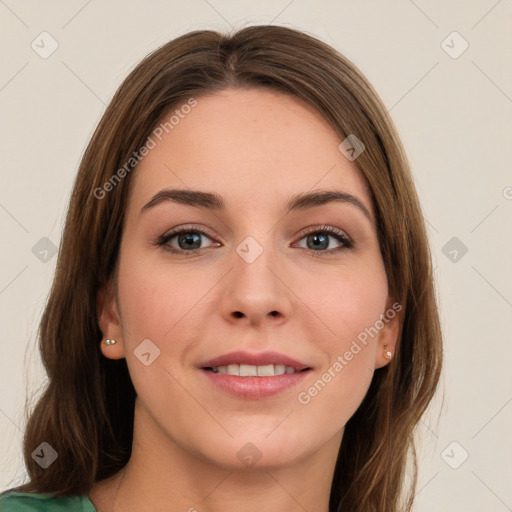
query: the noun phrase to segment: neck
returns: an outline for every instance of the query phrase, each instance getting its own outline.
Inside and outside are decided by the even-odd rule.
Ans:
[[[309,510],[328,512],[330,492],[335,465],[343,431],[337,433],[317,451],[284,466],[240,468],[222,467],[199,453],[194,453],[177,443],[155,423],[148,420],[147,413],[136,400],[136,407],[132,453],[128,464],[111,478],[95,485],[88,496],[99,512],[128,512],[146,510],[157,512],[218,512],[228,510],[239,510],[245,512],[254,512],[264,510],[278,510],[282,512],[303,512]]]

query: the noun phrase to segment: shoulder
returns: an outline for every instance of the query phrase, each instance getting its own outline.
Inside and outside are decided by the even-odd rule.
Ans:
[[[0,494],[0,512],[96,512],[95,508],[86,496],[78,496],[58,498],[50,494],[35,493],[29,492],[15,492],[7,490]]]

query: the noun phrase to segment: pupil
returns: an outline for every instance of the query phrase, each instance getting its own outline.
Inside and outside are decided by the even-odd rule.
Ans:
[[[307,247],[311,248],[315,248],[316,249],[320,247],[325,249],[328,245],[328,236],[324,234],[317,234],[313,235],[308,236],[308,242],[313,239],[313,247],[310,247],[309,242]],[[323,239],[320,242],[319,239]]]
[[[199,234],[195,233],[196,234],[190,234],[180,235],[179,239],[179,243],[180,247],[186,250],[197,248],[199,248],[201,243],[201,237]],[[182,247],[181,242],[184,241],[186,242],[185,247]]]

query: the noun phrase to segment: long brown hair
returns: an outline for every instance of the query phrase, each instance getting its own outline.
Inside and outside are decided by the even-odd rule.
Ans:
[[[231,35],[208,31],[194,31],[169,42],[146,57],[122,83],[105,112],[85,152],[74,185],[62,239],[54,281],[39,329],[41,357],[48,376],[48,384],[29,417],[24,437],[24,457],[30,481],[14,490],[47,493],[63,496],[87,494],[94,483],[117,473],[130,459],[133,430],[135,392],[124,359],[112,360],[103,357],[98,347],[102,337],[97,318],[97,293],[113,275],[116,265],[132,170],[125,165],[145,143],[159,121],[176,105],[228,87],[267,87],[299,98],[315,108],[343,140],[352,133],[365,144],[365,150],[355,162],[368,183],[377,218],[378,237],[388,279],[389,294],[403,306],[403,317],[395,356],[388,366],[376,370],[369,390],[361,405],[346,426],[331,487],[330,511],[357,512],[411,510],[416,480],[416,467],[413,434],[436,389],[440,375],[442,355],[441,336],[426,229],[406,157],[393,124],[376,92],[356,67],[330,46],[303,32],[282,26],[248,26]],[[43,470],[30,455],[44,440],[58,452],[58,461]],[[404,489],[408,453],[413,453],[413,482]],[[112,177],[124,166],[123,178],[112,182]]]

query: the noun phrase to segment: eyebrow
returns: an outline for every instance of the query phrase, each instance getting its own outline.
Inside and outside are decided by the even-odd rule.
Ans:
[[[171,201],[180,204],[220,211],[225,209],[225,203],[223,197],[215,193],[195,190],[175,189],[163,189],[154,195],[149,202],[142,207],[141,212],[142,213],[164,202]],[[372,223],[372,216],[364,204],[355,196],[345,192],[333,190],[320,190],[312,192],[297,194],[292,196],[285,207],[287,212],[303,210],[327,204],[333,202],[339,202],[351,205],[357,207]]]

